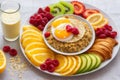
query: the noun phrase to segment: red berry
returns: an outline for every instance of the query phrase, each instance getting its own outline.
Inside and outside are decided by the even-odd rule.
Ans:
[[[47,65],[45,64],[41,64],[40,67],[41,70],[47,70]]]
[[[42,26],[45,26],[46,24],[47,23],[43,20],[40,22]]]
[[[66,25],[66,28],[67,32],[72,32],[72,27],[70,25]]]
[[[109,30],[105,30],[104,33],[107,37],[110,37],[111,32]]]
[[[107,30],[112,31],[112,26],[108,25],[103,26],[107,29]]]
[[[49,66],[48,64],[47,71],[52,72],[54,72],[55,68],[56,67],[52,64],[50,64]]]
[[[47,25],[48,20],[45,16],[43,19],[43,20]]]
[[[74,27],[74,29],[73,27],[71,32],[75,35],[78,35],[79,33],[78,29]]]
[[[48,12],[45,14],[48,20],[51,20],[54,16]]]
[[[42,18],[46,17],[45,13],[41,13],[39,14],[43,17]]]
[[[3,49],[4,52],[9,52],[11,48],[9,47],[11,46],[4,46]]]
[[[52,63],[56,68],[59,64],[59,61],[57,60],[53,60]]]
[[[116,31],[112,31],[114,32],[111,32],[110,36],[111,38],[115,38],[117,36],[117,32]]]
[[[50,36],[50,32],[46,32],[44,35],[46,38]]]
[[[104,34],[101,34],[97,37],[101,38],[105,38],[108,37]]]
[[[104,33],[104,28],[97,28],[97,31],[101,32],[99,33],[102,34]]]
[[[44,10],[41,8],[39,8],[38,13],[44,13]]]
[[[44,26],[40,25],[37,27],[37,28],[42,31],[44,30]]]
[[[9,52],[10,55],[12,56],[16,56],[17,54],[17,53],[16,49],[11,49]]]
[[[97,37],[98,36],[101,34],[100,30],[96,30],[95,32]]]
[[[52,61],[49,57],[45,62],[46,65],[48,65],[52,64]]]
[[[44,10],[48,12],[50,12],[50,9],[47,5],[47,8],[46,6]]]

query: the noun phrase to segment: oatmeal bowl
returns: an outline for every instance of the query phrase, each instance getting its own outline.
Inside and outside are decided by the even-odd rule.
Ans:
[[[46,25],[43,32],[43,38],[47,46],[52,50],[57,53],[65,55],[75,55],[80,54],[85,52],[93,45],[95,38],[95,32],[93,28],[88,21],[87,21],[81,17],[76,15],[71,14],[67,14],[65,15],[61,15],[54,18],[46,24]]]

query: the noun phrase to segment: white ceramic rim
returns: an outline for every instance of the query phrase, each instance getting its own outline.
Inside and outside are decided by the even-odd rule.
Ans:
[[[118,52],[120,47],[120,44],[118,43],[118,45],[114,47],[114,49],[113,49],[112,58],[111,59],[107,60],[105,62],[102,62],[102,64],[97,68],[91,71],[79,74],[71,75],[71,76],[63,76],[57,73],[50,73],[50,72],[44,71],[40,69],[40,68],[31,63],[31,61],[28,59],[28,57],[25,55],[25,52],[24,50],[21,43],[21,36],[22,36],[22,28],[20,32],[19,44],[20,44],[20,47],[22,51],[24,56],[25,56],[25,58],[30,62],[30,64],[32,64],[37,69],[45,73],[50,75],[53,75],[53,76],[61,76],[61,77],[75,77],[75,76],[82,76],[83,75],[89,74],[95,72],[105,67],[105,66],[108,65],[116,56]],[[119,28],[118,27],[117,28],[113,20],[108,16],[109,15],[102,11],[103,11],[97,8],[96,7],[89,4],[84,3],[85,6],[90,9],[96,9],[99,10],[109,20],[109,23],[110,25],[115,26],[112,28],[115,29],[119,33]],[[120,41],[120,37],[118,33],[117,38],[116,38],[117,41]],[[28,24],[28,22],[26,22]],[[115,28],[114,28],[115,27]]]
[[[71,14],[63,14],[65,15],[61,15],[54,18],[47,23],[43,31],[43,37],[44,41],[49,48],[53,51],[59,54],[66,55],[76,55],[81,54],[87,51],[93,44],[95,40],[95,32],[93,28],[88,21],[83,18],[80,16],[75,15]],[[57,50],[50,45],[44,35],[46,31],[47,27],[48,29],[49,24],[52,24],[50,23],[57,19],[61,17],[65,17],[63,16],[72,16],[78,19],[79,20],[83,21],[83,22],[87,23],[92,32],[92,38],[90,42],[87,47],[82,50],[78,52],[68,53],[62,52],[58,50]]]

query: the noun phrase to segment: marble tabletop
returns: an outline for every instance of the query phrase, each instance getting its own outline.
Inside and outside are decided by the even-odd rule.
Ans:
[[[0,80],[120,80],[120,70],[119,72],[120,66],[120,52],[118,52],[118,53],[114,60],[109,64],[100,70],[90,74],[82,76],[76,77],[62,77],[52,76],[44,73],[38,70],[31,65],[26,59],[23,55],[23,54],[19,46],[19,40],[17,40],[13,42],[9,42],[5,40],[4,41],[2,30],[0,24],[0,48],[1,50],[4,45],[9,45],[13,48],[16,48],[18,52],[18,54],[17,59],[15,56],[14,58],[9,56],[10,55],[6,54],[7,60],[7,66],[5,71],[3,72],[5,73],[0,74]],[[120,0],[79,0],[81,1],[92,5],[104,11],[105,12],[112,18],[118,28],[120,25]],[[21,13],[22,25],[21,27],[25,24],[31,14],[32,13],[36,12],[39,7],[43,7],[49,4],[60,1],[58,0],[15,0],[19,2],[20,2],[21,6]],[[0,2],[4,1],[5,0],[0,0]],[[9,1],[11,0],[7,0]]]

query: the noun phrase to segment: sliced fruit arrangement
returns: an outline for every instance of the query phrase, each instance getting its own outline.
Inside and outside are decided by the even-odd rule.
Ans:
[[[111,38],[107,38],[103,39],[96,39],[94,44],[88,51],[88,52],[92,52],[101,56],[102,57],[102,61],[104,61],[110,59],[112,56],[112,51],[114,47],[114,46],[118,44],[116,40]],[[112,43],[112,44],[111,45],[111,43]]]
[[[1,73],[5,70],[6,66],[6,58],[3,51],[1,49],[0,51],[0,73]]]
[[[84,4],[78,1],[64,2],[66,1],[60,1],[60,2],[47,6],[44,8],[39,8],[37,12],[31,16],[29,22],[32,25],[27,25],[23,27],[23,32],[21,36],[21,43],[26,55],[31,62],[33,64],[38,67],[40,67],[40,69],[45,71],[58,73],[63,76],[67,76],[84,73],[95,69],[99,67],[102,62],[111,58],[112,57],[112,53],[114,46],[116,46],[118,44],[116,40],[115,39],[117,35],[117,32],[113,30],[111,25],[107,24],[109,23],[108,20],[99,10],[87,8]],[[42,33],[43,30],[45,26],[50,20],[56,16],[63,15],[65,14],[74,14],[82,17],[89,21],[90,23],[93,27],[96,33],[96,39],[94,44],[93,45],[87,52],[80,55],[70,56],[61,55],[53,52],[46,46],[43,40]],[[79,33],[76,29],[72,29],[69,25],[65,28],[68,32],[72,32],[75,36],[76,35]],[[55,23],[59,23],[60,24],[68,21],[66,20],[62,22],[59,20],[56,22],[52,24],[55,26],[59,26]],[[46,38],[50,36],[51,35],[50,32],[47,32],[44,34]],[[65,34],[60,34],[63,35]],[[1,61],[0,64],[1,65]]]
[[[34,27],[30,25],[28,26],[23,27],[23,31],[22,35],[21,40],[22,45],[25,51],[25,53],[29,59],[34,65],[39,66],[40,66],[40,64],[44,63],[45,60],[49,58],[54,59],[54,53],[49,49],[48,48],[45,44],[43,40],[41,32],[36,27],[32,28]]]
[[[73,14],[74,10],[74,9],[73,5],[69,3],[64,1],[60,1],[60,2],[53,4],[49,6],[50,8],[50,12],[55,16],[66,14]]]

